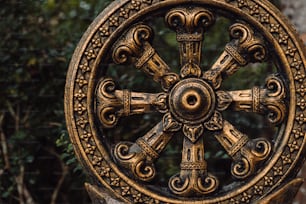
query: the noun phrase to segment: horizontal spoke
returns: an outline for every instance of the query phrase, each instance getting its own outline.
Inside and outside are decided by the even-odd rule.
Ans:
[[[111,128],[115,126],[119,118],[125,116],[147,113],[155,111],[163,112],[167,111],[167,107],[166,102],[167,95],[164,93],[150,94],[152,93],[143,93],[131,92],[127,90],[116,90],[116,86],[114,81],[110,78],[106,78],[101,81],[98,86],[97,93],[96,109],[99,114],[99,118],[103,126],[107,128]]]
[[[232,165],[232,175],[239,179],[243,179],[249,176],[255,172],[257,163],[258,163],[266,159],[269,155],[271,151],[271,146],[270,142],[263,138],[256,139],[250,140],[247,135],[243,134],[227,121],[223,121],[223,128],[221,132],[215,135],[216,138],[224,148],[228,154],[235,161]]]
[[[245,90],[230,91],[226,92],[222,91],[217,92],[218,110],[224,110],[230,108],[237,111],[241,111],[252,112],[262,114],[267,116],[269,121],[274,124],[278,124],[282,122],[286,114],[285,95],[285,88],[283,83],[280,78],[272,74],[267,80],[266,88],[262,89],[258,87],[254,87],[253,89]]]
[[[209,81],[213,85],[215,89],[218,89],[221,85],[223,77],[229,76],[233,74],[237,71],[239,67],[247,65],[250,62],[261,62],[265,60],[266,56],[266,49],[263,41],[260,37],[256,36],[251,28],[245,24],[240,23],[236,23],[230,27],[230,34],[232,41],[227,44],[224,51],[217,60],[210,70],[206,71],[204,74],[204,78]]]
[[[210,26],[215,22],[215,18],[211,11],[201,8],[175,8],[170,11],[166,16],[166,21],[170,28],[171,28],[177,32],[177,41],[179,42],[180,62],[182,67],[181,72],[181,77],[193,76],[200,77],[201,73],[200,64],[202,47],[203,35],[206,29]]]
[[[203,138],[198,139],[196,142],[192,142],[189,138],[186,137],[184,138],[182,155],[181,170],[180,174],[178,174],[170,178],[169,185],[170,190],[177,195],[186,196],[203,195],[208,194],[214,192],[217,188],[219,183],[217,178],[207,173],[207,164],[204,158],[204,147]]]
[[[145,181],[149,181],[154,178],[156,173],[154,165],[154,161],[158,159],[160,154],[165,148],[168,143],[172,137],[174,133],[167,133],[163,131],[163,122],[160,122],[145,135],[137,140],[136,143],[126,142],[121,142],[117,144],[114,150],[114,154],[118,162],[123,166],[131,170],[135,177],[141,180]]]
[[[161,84],[163,89],[167,90],[175,83],[180,79],[177,74],[170,72],[169,66],[162,59],[151,45],[153,33],[152,29],[146,25],[136,25],[127,32],[123,39],[116,43],[113,49],[113,59],[115,63],[121,64],[134,62],[136,67],[141,70],[145,73],[153,78],[153,80]]]

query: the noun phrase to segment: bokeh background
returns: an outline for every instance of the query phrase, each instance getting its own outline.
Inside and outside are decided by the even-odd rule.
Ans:
[[[83,186],[85,180],[89,180],[83,172],[74,156],[65,125],[63,105],[65,79],[70,59],[75,48],[83,33],[96,16],[112,1],[110,0],[5,0],[0,0],[0,149],[0,203],[6,204],[15,203],[25,204],[40,203],[91,203]],[[306,39],[306,0],[300,0],[291,1],[285,0],[274,0],[273,3],[278,7],[292,20],[301,36]],[[206,43],[212,53],[217,52],[223,48],[219,40],[220,35],[215,35]],[[306,188],[303,186],[294,204],[301,204],[306,203]],[[176,46],[171,36],[165,32],[165,42],[158,48]],[[136,81],[131,78],[124,78],[124,74],[121,74],[125,82],[129,83],[126,87],[141,85],[141,81]],[[306,177],[306,169],[301,171],[300,176]],[[227,23],[221,21],[220,26]],[[260,71],[253,74],[261,75]],[[116,76],[120,73],[112,73]],[[122,131],[126,131],[123,127]]]

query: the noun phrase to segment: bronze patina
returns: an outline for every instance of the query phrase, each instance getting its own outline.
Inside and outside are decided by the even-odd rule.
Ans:
[[[95,185],[86,184],[94,202],[102,201],[106,192],[124,203],[196,203],[208,204],[273,203],[291,203],[302,182],[296,175],[303,163],[305,155],[306,105],[305,55],[304,46],[293,28],[276,8],[266,0],[116,0],[102,12],[87,30],[74,53],[67,76],[65,99],[65,106],[67,125],[76,154],[85,168],[96,181]],[[117,141],[113,143],[105,137],[104,131],[116,128],[121,119],[135,115],[149,114],[159,112],[163,117],[148,132],[132,141]],[[115,79],[107,74],[108,67],[115,67],[116,64],[134,68],[146,74],[148,78],[160,86],[160,92],[154,93],[122,89]],[[230,19],[232,23],[228,29],[229,41],[220,55],[208,69],[202,67],[201,58],[205,57],[203,49],[206,33],[212,28],[220,17]],[[234,77],[236,72],[249,66],[256,66],[269,61],[276,67],[275,73],[267,74],[265,83],[245,90],[225,90],[222,85],[228,77]],[[272,139],[264,137],[251,138],[246,131],[242,131],[224,117],[224,113],[230,111],[251,113],[266,117],[267,123],[276,129],[277,133]],[[154,42],[156,31],[149,21],[153,18],[160,18],[169,29],[176,34],[179,57],[179,73],[174,70],[154,47]],[[180,171],[168,179],[168,186],[154,186],[152,182],[160,170],[155,165],[173,138],[182,140]],[[205,158],[205,137],[211,137],[218,142],[231,160],[231,166],[228,170],[232,176],[230,184],[223,184],[217,174],[209,169],[210,164]],[[184,137],[177,137],[179,133]]]

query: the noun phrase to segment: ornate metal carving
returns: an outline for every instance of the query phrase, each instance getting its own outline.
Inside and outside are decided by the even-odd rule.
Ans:
[[[211,69],[204,73],[204,78],[213,84],[216,89],[221,86],[222,78],[225,76],[229,76],[235,73],[240,66],[244,66],[251,62],[261,62],[265,60],[267,52],[263,41],[260,37],[256,36],[252,28],[246,24],[240,23],[236,23],[229,28],[232,41],[227,44],[224,51],[212,67]]]
[[[172,192],[178,195],[183,196],[191,196],[207,194],[214,192],[217,188],[219,183],[218,179],[207,172],[207,164],[204,158],[204,147],[203,140],[199,140],[195,143],[191,143],[189,139],[184,139],[182,155],[181,170],[180,174],[172,177],[169,181],[169,187]]]
[[[177,40],[179,44],[179,50],[181,55],[180,62],[182,67],[180,73],[182,78],[189,76],[199,77],[202,75],[200,66],[199,66],[201,59],[201,52],[203,37],[204,32],[215,22],[215,18],[213,13],[206,9],[197,7],[187,7],[185,8],[181,8],[173,9],[167,13],[165,18],[167,23],[169,27],[176,31],[177,35]]]
[[[115,126],[119,118],[119,117],[132,115],[137,114],[141,114],[151,112],[154,110],[159,110],[157,111],[163,112],[167,111],[167,107],[166,102],[167,95],[164,93],[152,94],[131,92],[127,90],[116,90],[116,86],[114,81],[110,78],[105,78],[99,83],[96,95],[97,95],[97,99],[96,103],[97,105],[96,110],[99,114],[98,115],[104,127],[110,128]]]
[[[121,41],[119,41],[113,50],[113,59],[115,63],[121,64],[130,62],[134,60],[136,68],[143,70],[147,74],[153,78],[153,80],[159,82],[166,91],[178,80],[177,74],[169,72],[170,69],[167,64],[163,61],[150,44],[150,40],[153,35],[153,31],[149,26],[145,25],[137,25],[130,29]]]
[[[261,89],[258,87],[254,87],[250,90],[231,91],[224,93],[223,91],[223,95],[219,94],[219,98],[221,109],[225,110],[229,106],[231,105],[231,108],[238,111],[244,111],[257,113],[266,115],[270,122],[274,124],[280,124],[284,119],[286,114],[286,110],[285,97],[286,97],[284,84],[280,78],[276,76],[268,76],[265,89]]]
[[[153,162],[158,159],[160,154],[166,146],[173,134],[171,133],[167,133],[162,129],[164,129],[162,121],[144,136],[136,141],[136,143],[120,142],[122,143],[117,144],[114,151],[116,159],[124,166],[130,169],[132,172],[138,179],[146,181],[152,180],[154,178],[156,170],[155,170]]]
[[[257,0],[215,0],[197,1],[175,0],[122,0],[115,2],[102,14],[96,20],[83,37],[70,64],[67,80],[65,100],[65,106],[68,130],[78,156],[83,164],[99,182],[125,203],[255,203],[271,203],[275,201],[283,201],[284,196],[296,191],[302,181],[296,180],[287,183],[301,166],[305,150],[306,129],[305,86],[305,69],[306,63],[304,49],[293,29],[279,16],[279,12],[267,1]],[[160,93],[143,93],[120,89],[115,80],[107,75],[106,67],[99,64],[124,64],[133,65],[162,86]],[[105,138],[104,130],[111,130],[116,128],[120,119],[137,114],[149,114],[156,111],[163,115],[162,119],[145,134],[134,141],[111,142]],[[227,18],[233,18],[235,22],[229,28],[230,41],[210,69],[204,70],[201,63],[202,51],[205,33],[212,27],[220,16]],[[234,75],[240,67],[246,67],[252,63],[260,63],[269,61],[277,66],[276,74],[269,75],[262,87],[256,86],[243,90],[226,90],[221,84],[229,76]],[[154,48],[154,32],[148,17],[163,18],[166,25],[176,32],[179,55],[180,73],[175,73]],[[168,186],[152,186],[151,183],[159,172],[155,163],[162,155],[171,139],[177,140],[180,132],[184,135],[180,171],[169,179]],[[251,136],[247,130],[241,130],[225,116],[228,111],[244,112],[266,116],[270,125],[276,130],[275,136],[264,138]],[[231,169],[226,170],[233,176],[231,184],[224,184],[218,174],[209,168],[211,164],[205,157],[204,142],[207,136],[220,143],[224,150],[231,160]],[[103,194],[99,188],[87,184],[88,191],[96,199],[101,199]],[[291,201],[292,194],[287,200]]]
[[[243,134],[236,129],[228,122],[224,120],[222,132],[215,135],[215,136],[227,152],[229,156],[233,158],[234,162],[232,165],[232,169],[231,171],[232,175],[239,179],[243,179],[249,176],[255,172],[257,163],[264,160],[268,157],[271,152],[271,146],[270,142],[263,138],[256,139],[251,141],[245,134]]]

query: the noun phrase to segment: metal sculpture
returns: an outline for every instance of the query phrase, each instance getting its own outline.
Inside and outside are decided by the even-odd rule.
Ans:
[[[87,184],[88,190],[93,199],[102,200],[105,190],[125,203],[275,203],[290,203],[302,182],[294,177],[304,161],[305,147],[306,112],[305,105],[305,67],[306,63],[303,45],[292,28],[272,4],[265,0],[122,0],[113,2],[107,9],[100,14],[84,35],[72,58],[67,78],[65,101],[66,119],[69,132],[76,154],[81,162],[99,185],[104,185],[104,191],[93,185]],[[104,136],[104,130],[115,129],[121,118],[158,112],[163,115],[162,119],[143,136],[133,141],[123,141],[113,144]],[[107,66],[116,64],[132,65],[160,85],[162,91],[155,93],[135,92],[131,90],[122,90],[113,78],[107,75]],[[245,90],[223,90],[222,82],[249,64],[259,64],[270,60],[277,68],[277,72],[267,76],[266,83],[261,87],[255,86]],[[202,49],[206,34],[220,16],[235,19],[229,29],[230,40],[226,45],[223,52],[209,69],[201,68],[201,58],[206,56]],[[178,46],[180,72],[176,73],[154,48],[154,30],[147,19],[148,16],[164,19],[165,25],[175,33]],[[154,165],[169,143],[179,133],[183,133],[182,153],[179,173],[169,178],[168,186],[153,186],[149,184],[159,171]],[[276,138],[250,138],[246,132],[242,132],[223,116],[225,111],[249,112],[264,116],[272,126],[278,127]],[[209,163],[205,158],[204,137],[215,137],[231,160],[232,183],[222,187],[219,177],[209,170]]]

